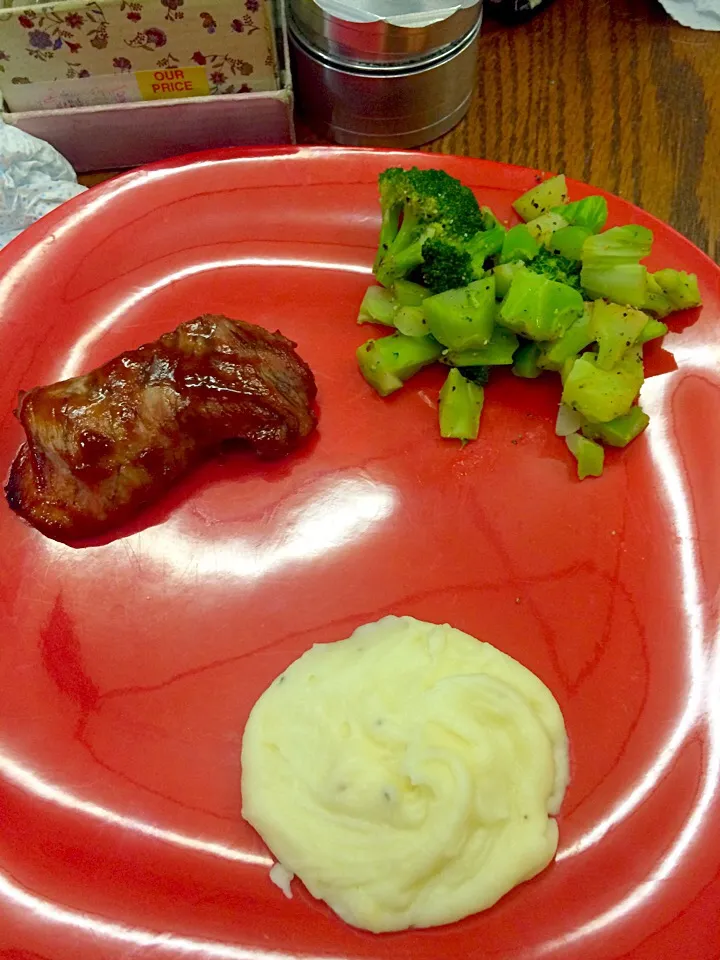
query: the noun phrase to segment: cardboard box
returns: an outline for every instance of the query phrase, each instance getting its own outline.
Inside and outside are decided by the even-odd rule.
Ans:
[[[232,93],[216,96],[163,99],[33,111],[3,113],[2,119],[52,144],[67,158],[79,173],[127,168],[191,152],[230,146],[280,145],[294,142],[293,100],[284,9],[280,6],[276,17],[278,26],[276,49],[279,89],[261,93]]]
[[[22,112],[163,99],[277,91],[281,84],[271,0],[61,0],[0,9],[0,91],[10,112]]]

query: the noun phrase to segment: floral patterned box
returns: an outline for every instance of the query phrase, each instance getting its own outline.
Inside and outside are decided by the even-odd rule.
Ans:
[[[281,87],[271,0],[71,0],[6,7],[11,0],[0,0],[0,49],[0,89],[8,111],[46,110],[154,100],[274,91]]]

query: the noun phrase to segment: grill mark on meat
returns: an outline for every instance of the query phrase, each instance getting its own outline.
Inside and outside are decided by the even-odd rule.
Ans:
[[[158,340],[122,354],[88,374],[21,393],[16,414],[26,432],[26,440],[15,458],[5,490],[10,507],[47,536],[65,542],[97,535],[123,522],[160,494],[191,465],[226,440],[247,440],[259,457],[282,457],[314,431],[316,420],[312,405],[317,390],[311,369],[294,351],[295,344],[280,334],[222,316],[206,315],[182,324]]]

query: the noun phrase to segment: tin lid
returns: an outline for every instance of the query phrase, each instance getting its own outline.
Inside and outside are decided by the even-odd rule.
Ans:
[[[290,16],[296,32],[320,50],[348,63],[409,63],[422,60],[459,41],[475,27],[481,16],[482,0],[288,0]]]

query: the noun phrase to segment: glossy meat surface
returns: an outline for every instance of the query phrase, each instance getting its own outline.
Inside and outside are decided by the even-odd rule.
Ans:
[[[260,457],[279,457],[289,452],[313,431],[317,421],[311,405],[317,392],[312,371],[293,349],[295,345],[280,334],[222,316],[204,315],[133,351],[126,352],[88,374],[21,393],[17,414],[27,436],[12,466],[6,490],[9,506],[49,537],[64,541],[94,536],[118,524],[159,495],[203,454],[229,439],[245,439]]]

